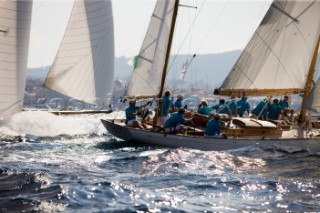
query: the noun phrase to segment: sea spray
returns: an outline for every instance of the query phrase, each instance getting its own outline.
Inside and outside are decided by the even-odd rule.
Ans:
[[[0,134],[2,137],[9,136],[20,136],[31,135],[45,137],[53,137],[61,135],[79,135],[100,134],[107,133],[100,121],[101,118],[113,118],[115,115],[115,113],[107,114],[94,114],[72,115],[68,115],[58,116],[45,111],[26,111],[17,114],[13,116],[9,122],[4,126],[0,127]],[[119,119],[124,116],[122,112],[118,114]]]

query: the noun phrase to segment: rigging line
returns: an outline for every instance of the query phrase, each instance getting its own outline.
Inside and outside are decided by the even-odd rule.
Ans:
[[[178,49],[177,53],[174,57],[168,69],[170,71],[172,66],[176,59],[178,55],[181,50],[183,45],[191,31],[195,22],[197,19],[199,15],[201,10],[202,10],[203,6],[204,6],[205,0],[204,0],[199,10],[199,12],[196,16],[191,25],[186,35],[181,44],[179,49]]]
[[[204,43],[207,39],[211,32],[213,30],[217,23],[220,19],[225,9],[230,2],[229,0],[224,6],[221,11],[214,23],[212,25],[210,29],[205,37],[202,41],[192,58],[193,59],[197,54],[202,47]],[[188,32],[179,49],[172,62],[169,67],[169,71],[171,69],[172,65],[173,64],[183,45],[189,33],[190,33],[193,26],[204,5],[205,1],[204,1],[200,8],[199,12],[195,18]],[[190,67],[190,65],[193,60],[192,59],[189,64]]]
[[[181,69],[179,69],[177,65],[179,63],[175,63],[175,67],[172,68],[173,72],[174,72],[173,75],[173,96],[175,95],[176,89],[180,88],[179,87],[179,82],[182,88],[184,81],[179,81],[176,79],[179,74],[181,75]],[[190,55],[191,47],[192,35],[190,35],[189,45],[188,52],[186,57],[188,62],[190,61]],[[187,13],[187,17],[186,20],[188,20],[188,25],[186,26],[191,26],[191,24],[193,21],[191,16],[190,13]],[[198,7],[196,6],[194,7],[192,6],[189,7],[196,8]],[[181,59],[184,61],[185,61],[185,59]],[[180,6],[184,6],[182,5],[180,4]],[[196,5],[198,5],[197,3]]]
[[[123,97],[126,92],[128,87],[127,88],[128,84],[128,83],[126,84],[121,97],[120,98],[121,102],[120,107],[118,107],[117,113],[115,115],[113,119],[113,123],[114,122],[119,113],[122,109],[124,106],[127,99],[123,99]]]
[[[225,9],[230,2],[229,0],[228,0],[226,4],[224,6],[217,18],[213,24],[205,37],[202,41],[200,45],[195,54],[197,54],[200,49],[203,45],[205,41],[206,41],[212,30],[213,30],[217,23],[220,19]]]

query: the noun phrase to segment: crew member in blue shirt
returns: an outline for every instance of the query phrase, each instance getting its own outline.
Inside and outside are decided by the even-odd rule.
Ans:
[[[221,125],[219,121],[220,117],[218,114],[215,114],[212,119],[209,120],[206,127],[205,132],[205,136],[221,138],[224,138],[222,137],[224,136],[220,135],[221,129]]]
[[[205,100],[201,100],[201,104],[200,102],[201,107],[198,109],[197,113],[202,114],[200,115],[205,115],[207,116],[211,114],[212,110],[209,106],[208,108],[208,102]]]
[[[184,115],[185,111],[185,109],[183,108],[181,108],[177,111],[179,112],[174,112],[166,121],[164,125],[165,130],[168,132],[172,132],[176,133],[177,132],[182,132],[186,129],[180,124],[188,123],[192,121],[192,117],[191,119],[185,119],[183,115]]]
[[[170,90],[166,90],[162,99],[161,101],[160,99],[159,110],[159,116],[157,120],[157,125],[159,126],[163,126],[165,122],[169,117],[169,110],[174,108],[173,105],[171,98],[170,99],[171,92]]]
[[[182,95],[178,95],[177,98],[177,99],[174,104],[174,108],[176,111],[184,106],[182,104],[183,96]]]
[[[279,104],[279,99],[274,99],[272,104],[270,106],[269,104],[268,111],[268,119],[273,120],[279,120],[281,115],[282,109],[280,105]]]
[[[150,102],[146,102],[148,103],[142,105],[139,107],[136,106],[136,101],[132,100],[129,103],[129,107],[125,109],[126,118],[126,122],[127,126],[132,127],[138,128],[141,129],[145,128],[147,126],[145,126],[138,121],[137,120],[137,114],[138,110],[150,104]]]
[[[231,119],[232,115],[232,113],[228,105],[225,104],[225,99],[220,99],[219,102],[219,104],[212,106],[211,109],[215,109],[216,111],[216,113],[228,115]]]
[[[259,118],[257,119],[263,120],[267,120],[268,110],[269,98],[264,98],[266,99],[261,100],[257,105],[256,107],[252,109],[251,113],[257,117],[259,116]]]
[[[280,101],[279,105],[280,105],[282,109],[282,113],[284,117],[285,116],[289,117],[290,121],[292,121],[293,120],[294,110],[290,108],[289,99],[289,97],[288,96],[284,96],[284,99]]]
[[[226,104],[228,105],[232,113],[233,118],[234,117],[237,117],[238,113],[237,112],[237,103],[234,96],[233,95],[229,101],[228,100]]]
[[[237,112],[240,117],[243,117],[246,111],[249,116],[250,111],[248,110],[250,110],[250,106],[248,102],[247,101],[247,96],[244,95],[238,102],[237,100]]]

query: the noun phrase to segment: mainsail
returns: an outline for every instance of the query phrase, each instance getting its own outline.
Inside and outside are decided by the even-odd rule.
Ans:
[[[166,57],[170,34],[172,26],[172,22],[174,11],[175,1],[169,0],[165,0],[161,1],[157,1],[154,11],[152,15],[148,30],[139,53],[138,58],[135,69],[134,69],[129,82],[128,87],[124,95],[130,97],[151,97],[158,96],[161,88],[161,84],[162,74],[164,69]]]
[[[220,95],[240,95],[244,93],[248,95],[275,95],[292,94],[304,92],[307,77],[314,50],[318,40],[320,32],[320,1],[305,1],[275,0],[272,4],[250,41],[220,88]]]
[[[94,103],[98,100],[107,101],[108,96],[111,92],[113,87],[114,73],[114,32],[112,8],[111,0],[75,0],[74,6],[71,15],[65,34],[53,64],[45,82],[46,87],[65,95],[89,103]]]
[[[0,75],[0,118],[6,118],[22,110],[25,86],[26,84],[26,70],[27,66],[30,32],[32,8],[32,1],[15,1],[0,1]]]

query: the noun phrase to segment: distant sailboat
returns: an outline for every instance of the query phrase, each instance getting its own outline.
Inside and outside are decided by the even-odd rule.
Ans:
[[[320,1],[307,1],[275,0],[272,4],[253,36],[219,90],[220,94],[229,96],[234,95],[268,95],[303,94],[307,96],[311,88],[310,83],[312,79],[319,47],[320,37]],[[311,131],[295,125],[287,131],[270,122],[246,118],[231,118],[226,124],[224,131],[229,139],[221,139],[205,137],[203,131],[195,128],[184,135],[152,131],[152,123],[148,123],[151,128],[141,130],[126,126],[123,120],[101,120],[108,131],[115,136],[126,140],[170,147],[184,147],[205,150],[224,150],[242,148],[247,146],[268,147],[272,146],[281,147],[294,147],[319,152],[320,148],[320,130]],[[145,98],[162,97],[175,21],[180,0],[158,0],[152,16],[148,31],[140,52],[137,67],[133,72],[125,96],[135,98]],[[312,94],[319,94],[318,83]],[[315,101],[319,102],[319,98]]]
[[[88,103],[94,104],[97,102],[106,104],[113,88],[114,72],[114,32],[112,8],[111,0],[75,0],[70,19],[68,23],[66,31],[56,57],[45,81],[45,87],[72,98]]]
[[[24,93],[26,82],[26,73],[27,65],[31,22],[32,6],[32,0],[20,1],[11,1],[0,1],[0,118],[8,118],[14,114],[22,110],[23,104]]]

